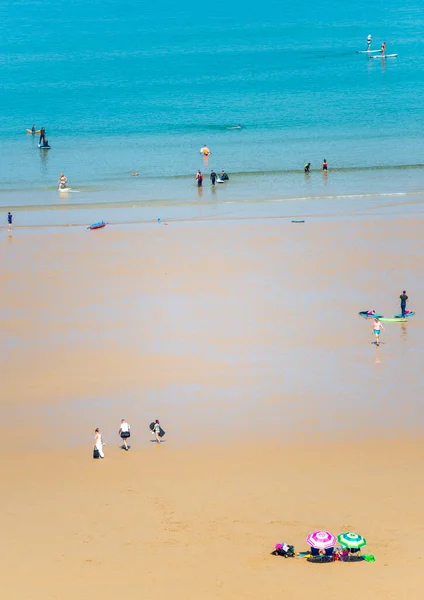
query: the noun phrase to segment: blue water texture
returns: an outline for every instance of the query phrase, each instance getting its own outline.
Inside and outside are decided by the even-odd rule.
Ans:
[[[226,170],[232,177],[224,192],[217,190],[227,200],[310,197],[354,193],[422,192],[424,188],[423,125],[424,71],[424,12],[420,0],[343,3],[333,0],[326,3],[244,2],[213,3],[127,0],[74,0],[68,4],[58,0],[18,0],[0,5],[0,58],[1,80],[0,109],[0,207],[59,206],[56,183],[60,173],[65,173],[73,190],[72,203],[88,204],[103,201],[189,201],[195,198],[195,171]],[[367,34],[373,35],[373,49],[387,41],[387,53],[399,53],[395,59],[371,59],[355,51],[365,49]],[[46,127],[51,151],[40,151],[37,137],[24,132],[33,125]],[[213,151],[206,163],[198,152],[205,142]],[[327,178],[322,176],[321,163],[325,157],[330,165]],[[302,165],[311,161],[312,176],[305,178]],[[131,177],[132,170],[140,173],[138,178]]]

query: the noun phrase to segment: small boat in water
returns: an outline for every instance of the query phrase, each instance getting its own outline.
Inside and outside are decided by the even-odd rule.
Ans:
[[[106,224],[103,220],[102,222],[98,222],[91,225],[86,229],[88,229],[93,230],[103,228],[107,225]]]

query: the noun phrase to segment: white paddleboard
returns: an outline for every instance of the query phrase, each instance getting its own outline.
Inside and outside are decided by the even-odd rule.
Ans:
[[[78,193],[79,191],[80,190],[75,190],[72,188],[60,188],[62,189],[58,189],[59,193],[66,193],[70,192],[73,193]]]
[[[393,58],[398,56],[398,54],[388,54],[384,55],[376,55],[370,56],[370,58],[377,59]]]
[[[381,50],[365,50],[363,51],[356,51],[356,53],[372,54],[375,53],[381,53]]]

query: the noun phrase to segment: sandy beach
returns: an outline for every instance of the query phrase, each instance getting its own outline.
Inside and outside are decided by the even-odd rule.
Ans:
[[[5,483],[0,505],[4,517],[3,588],[10,597],[37,600],[88,598],[201,598],[311,598],[318,591],[327,598],[397,599],[418,597],[423,556],[420,539],[423,530],[420,468],[423,460],[422,345],[423,328],[419,310],[424,300],[421,217],[309,219],[297,225],[288,219],[175,222],[108,227],[95,233],[82,228],[14,229],[12,236],[0,231],[3,258],[0,274],[1,287],[2,470]],[[313,565],[300,558],[287,560],[269,555],[276,542],[289,542],[302,552],[308,532],[321,527],[337,533],[353,529],[368,539],[367,550],[376,556],[376,563]],[[380,348],[374,347],[371,322],[357,317],[358,310],[374,308],[390,317],[399,311],[398,296],[405,288],[417,313],[407,324],[386,323]],[[99,426],[107,443],[104,462],[91,459],[94,428]],[[120,451],[117,431],[124,416],[132,425],[131,451]],[[160,447],[151,442],[148,423],[158,417],[167,433]]]

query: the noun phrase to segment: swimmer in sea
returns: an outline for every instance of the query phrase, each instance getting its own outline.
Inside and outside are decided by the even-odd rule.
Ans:
[[[135,177],[137,177],[139,175],[138,172],[132,172],[131,175]]]
[[[209,156],[211,152],[210,151],[206,144],[202,147],[204,148],[201,148],[200,153],[204,155],[205,156]]]
[[[66,189],[67,185],[67,178],[62,172],[58,181],[58,189],[61,190]]]

